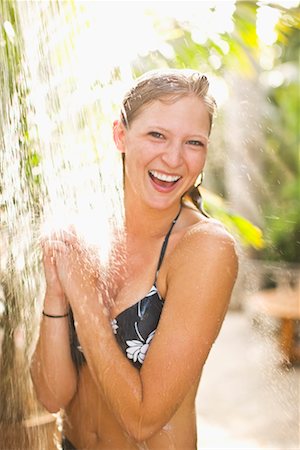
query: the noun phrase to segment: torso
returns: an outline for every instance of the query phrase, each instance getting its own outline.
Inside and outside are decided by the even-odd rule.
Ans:
[[[87,365],[83,362],[80,367],[79,372],[78,390],[66,411],[66,419],[64,423],[65,434],[77,449],[102,450],[108,449],[132,450],[136,449],[159,450],[170,449],[179,450],[196,450],[196,436],[195,399],[199,380],[191,388],[188,394],[168,424],[159,432],[142,445],[133,442],[123,431],[108,407],[96,386]],[[186,230],[186,226],[173,231],[170,237],[164,261],[158,275],[156,286],[159,294],[153,292],[155,302],[151,305],[144,292],[150,292],[157,266],[157,258],[164,238],[157,239],[156,243],[149,245],[134,259],[135,263],[129,272],[130,275],[119,292],[114,305],[111,309],[111,317],[120,321],[130,314],[134,323],[139,314],[139,304],[144,305],[151,310],[154,315],[154,321],[159,321],[160,311],[163,307],[163,299],[166,294],[167,287],[168,259]],[[144,356],[143,352],[139,351],[135,354],[131,352],[136,359],[136,366],[139,370]],[[146,341],[155,324],[150,323],[150,328],[140,337]],[[199,214],[192,211],[190,222],[200,222]],[[141,260],[143,260],[146,271],[141,270]],[[134,340],[134,334],[127,339]],[[126,356],[126,348],[124,347],[123,351]],[[122,325],[123,330],[126,321]],[[131,357],[131,363],[135,363]],[[147,285],[147,289],[142,288]]]
[[[196,450],[196,421],[194,403],[198,383],[194,385],[176,413],[165,427],[158,433],[142,444],[133,442],[124,432],[109,409],[94,383],[89,370],[86,365],[81,368],[79,377],[78,390],[76,395],[69,406],[66,412],[66,418],[64,426],[65,434],[78,450],[139,450],[143,449],[152,450]]]

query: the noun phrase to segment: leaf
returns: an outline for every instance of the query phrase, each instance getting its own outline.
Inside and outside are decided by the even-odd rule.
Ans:
[[[232,211],[226,204],[223,198],[205,189],[201,189],[204,193],[204,198],[203,198],[205,209],[215,218],[221,222],[232,234],[236,236],[243,245],[252,247],[258,250],[264,248],[265,244],[263,236],[262,230],[244,217]]]

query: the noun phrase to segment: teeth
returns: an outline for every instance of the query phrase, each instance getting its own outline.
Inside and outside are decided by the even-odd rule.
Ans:
[[[179,180],[181,177],[179,176],[173,175],[167,175],[160,173],[156,171],[151,171],[153,170],[149,171],[152,176],[162,181],[170,182],[174,182]]]

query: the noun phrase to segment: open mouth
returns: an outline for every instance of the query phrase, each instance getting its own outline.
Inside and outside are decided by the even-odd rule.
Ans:
[[[170,188],[174,186],[181,178],[181,176],[177,175],[168,175],[152,170],[151,169],[148,173],[152,181],[157,185],[164,188]]]

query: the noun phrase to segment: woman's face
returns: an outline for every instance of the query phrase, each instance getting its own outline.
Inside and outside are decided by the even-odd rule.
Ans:
[[[120,122],[115,122],[114,133],[115,141],[118,148],[125,153],[125,187],[126,195],[134,194],[135,200],[154,208],[164,209],[178,203],[182,196],[194,183],[205,164],[210,126],[209,115],[203,101],[195,96],[190,95],[182,98],[171,104],[156,100],[142,108],[127,130]]]

